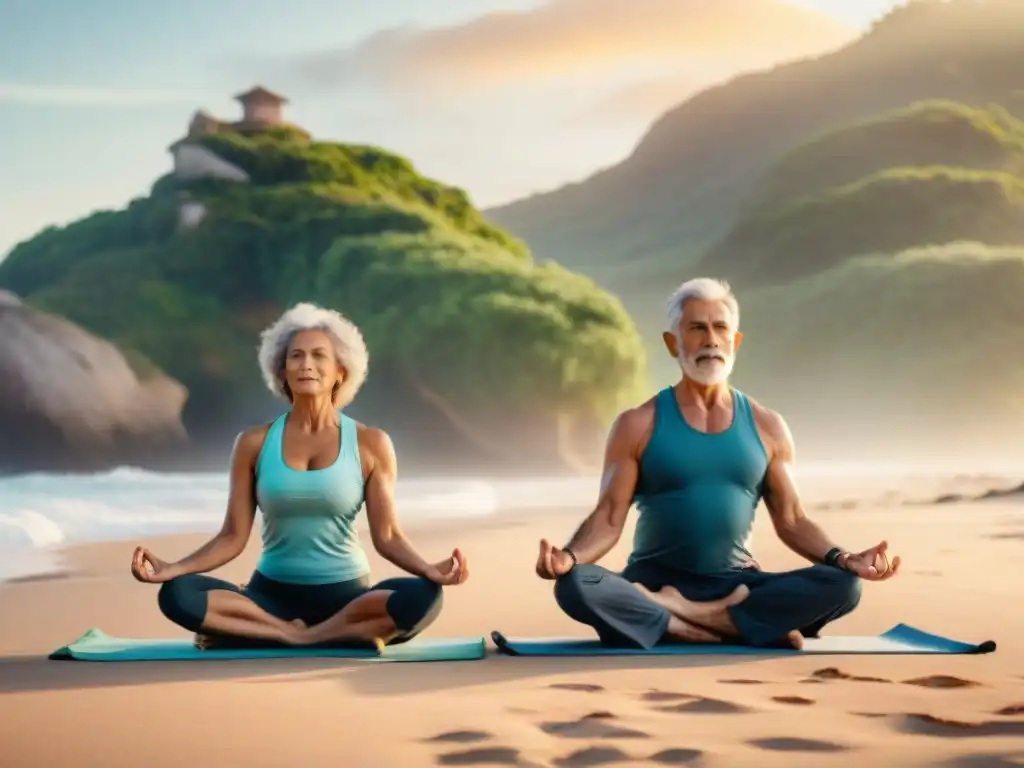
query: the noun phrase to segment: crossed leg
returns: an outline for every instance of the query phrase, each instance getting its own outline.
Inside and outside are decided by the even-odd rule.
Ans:
[[[243,588],[218,578],[197,574],[189,574],[171,580],[161,585],[158,595],[158,604],[162,613],[172,622],[198,635],[213,635],[289,645],[296,645],[306,627],[300,620],[282,618],[288,614],[263,596],[248,595]]]
[[[682,583],[677,586],[662,586],[655,591],[634,583],[600,566],[587,564],[578,566],[556,582],[555,595],[560,606],[571,618],[593,627],[604,644],[649,648],[660,642],[734,642],[765,647],[782,644],[802,647],[803,637],[814,636],[827,624],[852,611],[859,604],[861,584],[855,575],[835,568],[816,566],[784,573],[744,572],[735,576],[726,595],[708,593],[707,585]]]
[[[333,642],[373,642],[379,648],[390,642],[404,642],[420,632],[436,619],[443,602],[441,588],[424,579],[414,577],[387,579],[372,587],[354,589],[346,584],[333,591],[334,585],[286,585],[289,592],[298,590],[299,600],[285,600],[260,588],[242,588],[220,579],[200,574],[189,574],[162,584],[158,597],[159,608],[169,620],[196,634],[289,645],[310,645]]]
[[[675,615],[664,606],[646,596],[644,588],[603,567],[591,564],[577,566],[555,582],[555,598],[562,610],[571,618],[594,628],[603,643],[615,647],[639,647],[648,649],[661,642],[715,643],[722,641],[718,635],[684,618]],[[741,595],[729,595],[713,602],[714,607],[723,608]]]
[[[300,632],[299,644],[312,645],[330,642],[369,641],[375,643],[379,649],[390,643],[407,641],[418,634],[437,618],[443,603],[443,592],[439,586],[423,578],[399,577],[381,581],[364,594],[356,598],[338,612]]]

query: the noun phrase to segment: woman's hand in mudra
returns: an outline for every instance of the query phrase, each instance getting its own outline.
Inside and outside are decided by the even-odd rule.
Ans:
[[[134,551],[131,566],[131,572],[136,580],[146,583],[163,583],[174,577],[173,571],[168,563],[157,557],[144,547],[138,545]]]
[[[451,586],[464,583],[469,577],[468,565],[465,557],[457,547],[453,552],[451,557],[432,566],[425,575],[430,581],[443,586]]]

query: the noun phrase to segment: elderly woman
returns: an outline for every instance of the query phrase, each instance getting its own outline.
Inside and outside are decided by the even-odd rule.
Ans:
[[[229,497],[223,527],[206,545],[179,561],[167,563],[142,546],[135,549],[130,570],[138,581],[162,584],[157,601],[166,618],[208,641],[235,638],[292,645],[327,643],[373,643],[378,647],[412,638],[437,618],[442,602],[442,586],[461,584],[468,576],[466,560],[458,549],[442,562],[430,564],[419,555],[398,526],[395,513],[396,458],[388,434],[354,421],[340,410],[352,401],[367,375],[368,353],[360,331],[340,314],[308,304],[298,304],[263,332],[259,360],[268,387],[291,405],[273,424],[256,426],[238,436],[231,460]],[[244,588],[204,574],[228,563],[242,553],[252,530],[257,504],[263,514],[263,551],[252,577]],[[387,579],[371,586],[368,562],[355,531],[356,518],[364,502],[373,546],[379,554],[413,576]]]

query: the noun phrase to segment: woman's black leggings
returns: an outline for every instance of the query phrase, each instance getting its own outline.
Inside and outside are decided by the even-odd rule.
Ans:
[[[326,584],[290,584],[271,579],[256,571],[247,585],[242,587],[214,577],[198,574],[183,575],[164,583],[159,590],[158,601],[161,611],[169,620],[191,632],[201,632],[207,609],[207,591],[224,590],[244,595],[273,616],[286,621],[300,620],[309,625],[315,625],[336,614],[358,597],[375,590],[392,591],[385,608],[399,631],[392,643],[403,642],[417,635],[433,622],[441,610],[443,594],[440,586],[422,577],[403,577],[387,579],[371,585],[368,577]]]

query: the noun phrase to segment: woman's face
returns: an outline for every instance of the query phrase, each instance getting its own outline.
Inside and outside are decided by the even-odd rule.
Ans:
[[[290,341],[285,358],[284,379],[292,394],[292,399],[302,396],[313,397],[332,394],[334,386],[344,380],[344,370],[338,365],[333,345],[330,338],[325,332],[316,330],[305,330],[295,334]]]

